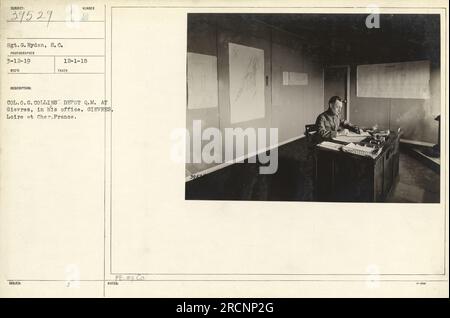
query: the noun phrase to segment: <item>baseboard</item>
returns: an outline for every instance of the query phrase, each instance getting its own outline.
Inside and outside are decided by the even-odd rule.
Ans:
[[[433,158],[428,156],[421,151],[421,149],[412,147],[409,149],[409,153],[425,165],[436,172],[436,173],[440,173],[440,158]]]
[[[403,144],[412,146],[417,147],[433,147],[435,144],[428,142],[413,140],[400,138],[400,143],[404,143]]]

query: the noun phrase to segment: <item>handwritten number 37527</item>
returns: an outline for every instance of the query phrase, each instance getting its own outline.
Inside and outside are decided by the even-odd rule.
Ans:
[[[52,15],[53,11],[51,10],[45,11],[47,12],[42,11],[38,11],[36,12],[28,10],[29,11],[23,10],[19,11],[13,11],[12,14],[10,21],[23,23],[22,22],[42,21],[46,21],[48,26],[51,20]]]

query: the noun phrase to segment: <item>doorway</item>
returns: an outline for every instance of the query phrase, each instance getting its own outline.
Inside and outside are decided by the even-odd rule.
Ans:
[[[349,98],[350,78],[350,66],[329,66],[324,69],[324,99],[325,111],[328,107],[328,100],[333,96],[340,96],[344,101],[342,109],[341,118],[349,120],[349,108],[350,102]]]

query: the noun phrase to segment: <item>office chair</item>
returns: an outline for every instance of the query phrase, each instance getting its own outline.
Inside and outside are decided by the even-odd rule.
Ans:
[[[309,124],[305,125],[305,134],[307,142],[308,154],[308,155],[312,154],[312,150],[313,151],[316,144],[316,138],[315,134],[316,134],[318,130],[316,125],[314,124]]]

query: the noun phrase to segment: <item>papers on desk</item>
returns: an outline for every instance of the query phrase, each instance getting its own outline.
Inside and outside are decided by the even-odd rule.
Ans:
[[[364,146],[352,143],[349,143],[349,144],[342,147],[342,151],[362,156],[367,156],[369,157],[376,158],[380,152],[381,152],[382,148],[374,148],[366,146]]]
[[[327,141],[323,141],[317,145],[319,147],[331,150],[338,151],[342,150],[342,151],[362,156],[367,156],[372,158],[376,158],[380,153],[382,149],[382,147],[378,148],[375,148],[363,145],[360,145],[352,143],[345,145]]]
[[[367,132],[362,131],[360,134],[353,132],[349,132],[349,134],[345,136],[342,136],[334,137],[333,140],[350,143],[358,143],[365,139],[367,137],[371,135]]]
[[[328,149],[337,151],[341,149],[342,148],[342,144],[335,143],[326,141],[324,141],[317,145],[317,146]]]

